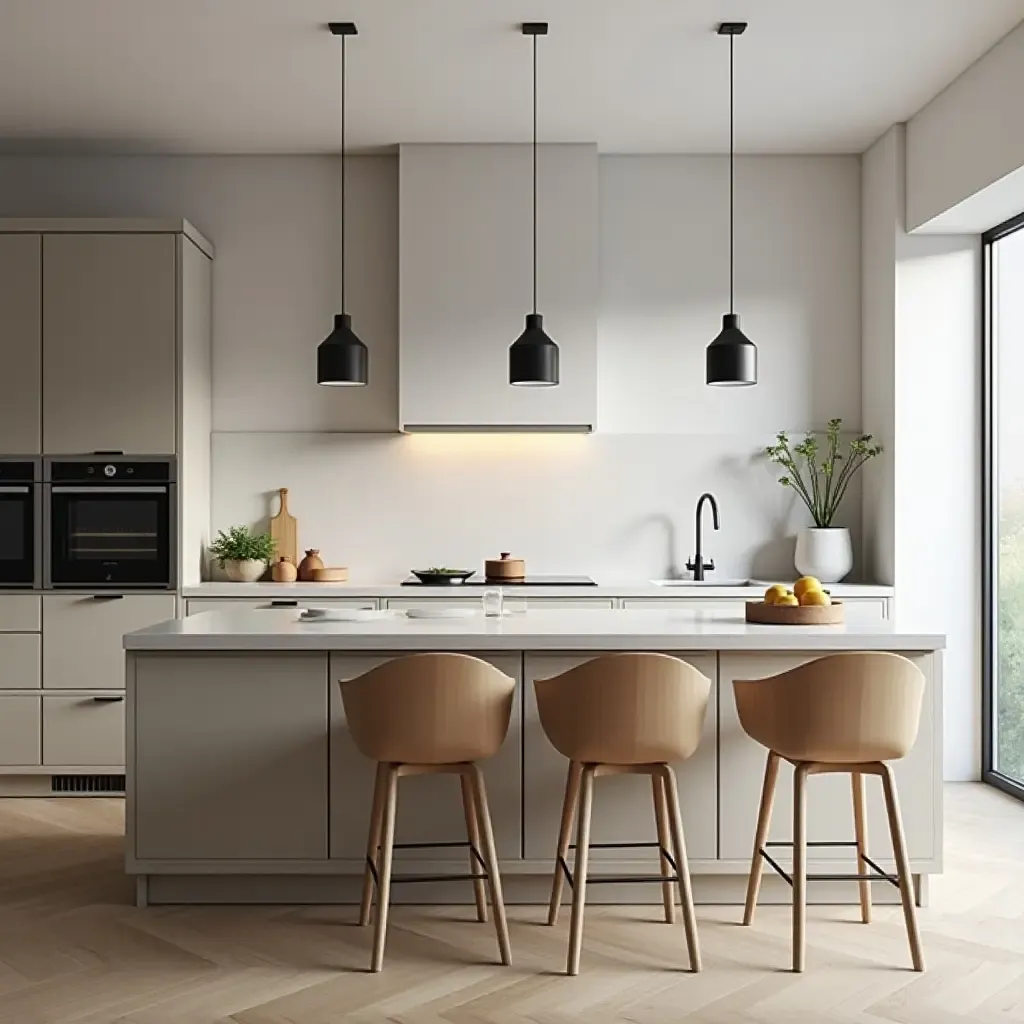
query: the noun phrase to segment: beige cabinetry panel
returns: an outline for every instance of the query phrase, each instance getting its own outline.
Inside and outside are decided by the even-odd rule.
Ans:
[[[505,588],[504,593],[504,605],[508,611],[534,609],[541,610],[560,609],[610,609],[613,605],[612,599],[590,598],[553,598],[535,597],[525,598],[517,595],[514,588]],[[409,598],[387,599],[387,608],[400,610],[425,607],[467,607],[482,608],[482,597],[485,587],[473,587],[475,596]]]
[[[678,611],[697,615],[706,614],[710,616],[744,618],[746,600],[734,598],[704,598],[694,595],[660,598],[624,598],[623,606],[628,609],[661,608],[672,608]],[[853,624],[867,624],[885,621],[888,617],[888,601],[884,598],[844,598],[846,622]]]
[[[0,403],[0,455],[41,454],[41,415],[42,303],[41,236],[29,234],[0,234],[0,361],[5,382],[3,399]]]
[[[39,632],[41,628],[41,597],[32,595],[10,595],[0,595],[0,633],[11,632]]]
[[[40,700],[38,696],[2,695],[0,699],[0,766],[36,766],[40,764],[41,755]]]
[[[42,701],[43,741],[43,764],[55,766],[95,766],[116,767],[124,764],[125,740],[125,708],[123,696],[45,696]]]
[[[591,656],[527,654],[525,661],[524,681],[523,794],[525,858],[552,860],[555,854],[568,762],[551,746],[540,723],[533,680],[554,676],[588,660]],[[688,853],[692,860],[714,860],[717,854],[717,716],[715,688],[716,658],[715,654],[695,654],[684,659],[712,680],[712,690],[699,748],[689,761],[675,765]],[[595,779],[591,842],[654,842],[656,838],[650,777],[623,775]],[[657,872],[657,853],[652,850],[594,850],[593,859],[639,860],[650,862],[652,874]]]
[[[135,769],[136,855],[141,859],[326,860],[328,853],[328,715],[327,654],[254,654],[137,655],[135,661]]]
[[[222,611],[268,609],[278,609],[314,607],[350,608],[355,609],[374,609],[378,606],[374,598],[312,598],[297,599],[258,599],[236,598],[204,599],[188,599],[186,606],[186,615],[193,615],[211,611]]]
[[[172,234],[85,233],[79,234],[48,234],[43,237],[43,443],[49,453],[71,453],[104,450],[164,454],[175,452],[176,353],[176,236]]]
[[[744,734],[738,719],[732,680],[765,678],[815,659],[811,655],[721,653],[720,660],[720,756],[723,803],[720,856],[724,860],[747,860],[751,857],[767,751]],[[907,758],[893,764],[901,805],[908,849],[911,860],[928,860],[942,856],[935,841],[938,822],[934,796],[941,788],[934,746],[941,732],[939,695],[930,664],[937,654],[908,655],[929,677],[917,743]],[[807,841],[850,841],[854,838],[851,785],[848,774],[812,776],[808,783]],[[882,863],[891,862],[891,848],[880,780],[870,776],[866,777],[869,847],[872,857]],[[792,806],[793,769],[784,761],[779,772],[770,837],[771,842],[792,840]],[[851,859],[851,849],[818,848],[811,853],[814,860]]]
[[[357,677],[389,659],[385,656],[330,654],[331,749],[331,858],[363,860],[365,853],[376,766],[357,750],[347,729],[338,681]],[[396,843],[463,842],[466,834],[459,778],[451,775],[408,776],[399,780]],[[522,803],[521,685],[517,687],[508,734],[497,755],[480,766],[484,772],[498,855],[502,860],[521,859]],[[405,859],[454,860],[464,863],[468,854],[465,848],[399,852],[396,856]],[[517,681],[521,679],[521,655],[480,656]]]
[[[175,618],[176,598],[172,595],[55,595],[43,597],[43,648],[46,671],[43,684],[46,689],[80,689],[101,690],[124,689],[124,656],[122,640],[125,633]]]
[[[0,634],[0,690],[9,689],[39,689],[41,685],[41,643],[39,634],[10,634]]]

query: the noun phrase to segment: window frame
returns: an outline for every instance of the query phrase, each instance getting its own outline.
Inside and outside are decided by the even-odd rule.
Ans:
[[[982,234],[982,393],[981,397],[982,551],[982,780],[1024,802],[1024,780],[1017,780],[998,771],[996,767],[996,695],[997,637],[996,628],[998,563],[997,540],[997,483],[996,460],[998,439],[996,431],[997,397],[994,389],[997,354],[995,311],[996,242],[1024,229],[1024,212]]]

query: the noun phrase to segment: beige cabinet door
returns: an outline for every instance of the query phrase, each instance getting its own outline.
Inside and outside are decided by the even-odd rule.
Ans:
[[[40,764],[41,744],[40,709],[40,697],[3,695],[0,698],[0,766],[36,766]]]
[[[34,595],[9,594],[0,596],[0,632],[39,632],[41,628],[41,597]]]
[[[70,689],[115,690],[124,688],[124,664],[123,637],[126,633],[175,618],[176,598],[172,595],[120,595],[47,595],[43,597],[43,649],[45,670],[43,684],[45,689]]]
[[[41,454],[41,392],[42,297],[41,236],[24,234],[0,235],[0,364],[5,382],[3,399],[0,403],[0,454]]]
[[[720,857],[724,860],[750,862],[766,759],[766,750],[746,735],[738,719],[732,680],[765,678],[814,659],[809,655],[721,653],[720,660],[720,699],[721,789],[723,796]],[[912,860],[928,860],[942,854],[935,846],[937,788],[942,786],[935,755],[938,692],[929,681],[917,742],[907,757],[893,764],[902,809],[908,852]],[[854,837],[851,783],[847,774],[813,776],[808,783],[807,839],[812,842],[851,842]],[[893,862],[880,780],[869,776],[865,779],[869,848],[874,859],[884,864]],[[792,837],[792,809],[793,769],[784,761],[779,772],[769,840],[788,842]],[[851,860],[851,849],[821,847],[812,851],[813,860]],[[933,654],[909,655],[930,678]]]
[[[175,453],[176,349],[176,236],[172,234],[50,234],[43,237],[43,440],[47,453],[69,453],[116,450],[132,453]]]
[[[125,708],[123,696],[105,696],[58,697],[50,696],[43,698],[43,764],[52,766],[75,767],[93,766],[118,767],[124,764],[125,740]]]
[[[330,655],[331,749],[331,858],[363,860],[365,853],[376,766],[356,749],[346,723],[338,682],[357,677],[389,659],[383,656],[335,654]],[[453,775],[406,776],[399,780],[395,843],[463,842],[466,834],[459,778]],[[480,765],[484,773],[498,856],[503,860],[521,860],[522,806],[521,686],[517,686],[508,734],[497,755]],[[468,853],[464,848],[409,851],[399,854],[403,859],[456,860],[464,863]],[[480,656],[517,681],[521,679],[521,655]]]
[[[594,656],[527,654],[525,662],[524,682],[525,696],[523,751],[525,857],[531,859],[554,860],[568,765],[547,739],[539,718],[533,680],[555,676]],[[690,760],[674,766],[677,774],[687,851],[691,860],[713,860],[717,855],[717,700],[713,684],[699,748]],[[657,841],[650,777],[624,775],[603,777],[595,780],[591,836],[592,842],[644,843]],[[647,873],[657,873],[657,855],[654,850],[593,850],[594,859],[647,861],[651,867]],[[716,675],[716,655],[696,654],[683,658],[714,682]]]
[[[136,655],[135,788],[136,855],[142,859],[177,860],[323,860],[327,859],[328,787],[328,697],[326,653]]]
[[[39,634],[27,633],[23,634],[7,633],[0,635],[0,690],[8,689],[38,689],[41,685],[41,639]]]

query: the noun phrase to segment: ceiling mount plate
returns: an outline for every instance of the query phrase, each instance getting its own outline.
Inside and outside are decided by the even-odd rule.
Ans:
[[[332,34],[338,36],[353,36],[359,34],[356,25],[352,22],[329,22],[328,26]]]
[[[724,22],[719,24],[717,30],[717,34],[723,36],[734,36],[743,34],[748,26],[748,22]]]
[[[527,22],[522,24],[522,34],[528,36],[548,35],[548,22]]]

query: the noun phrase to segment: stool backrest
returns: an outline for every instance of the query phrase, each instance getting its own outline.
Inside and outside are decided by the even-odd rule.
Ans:
[[[743,729],[761,744],[792,760],[847,763],[899,759],[912,748],[918,732],[926,679],[918,667],[902,656],[881,652],[849,652],[824,657],[766,679],[733,681],[737,707]]]
[[[417,764],[444,764],[482,759],[495,755],[507,735],[516,682],[489,663],[475,657],[451,653],[423,653],[393,659],[354,679],[339,682],[349,728],[356,746],[366,756],[377,761]]]
[[[652,653],[622,653],[595,658],[553,678],[534,681],[540,719],[547,736],[558,751],[573,761],[615,764],[639,764],[677,761],[690,757],[699,744],[712,682],[690,665],[674,657]]]

